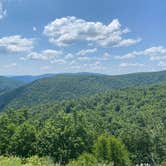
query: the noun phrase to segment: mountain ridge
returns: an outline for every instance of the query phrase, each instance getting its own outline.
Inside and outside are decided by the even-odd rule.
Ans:
[[[26,106],[31,106],[42,103],[47,103],[48,101],[52,101],[61,100],[80,97],[82,96],[86,96],[111,90],[112,89],[117,89],[136,86],[140,86],[149,85],[162,82],[166,82],[166,71],[162,71],[160,72],[138,73],[123,75],[112,76],[100,74],[87,73],[81,74],[82,73],[62,74],[58,74],[54,76],[40,79],[36,80],[29,84],[23,86],[5,94],[0,97],[0,108],[3,109],[8,105],[12,105],[13,107]]]

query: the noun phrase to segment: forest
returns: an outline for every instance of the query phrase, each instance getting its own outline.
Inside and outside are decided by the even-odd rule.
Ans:
[[[52,166],[56,163],[60,165],[73,166],[128,166],[141,165],[141,164],[153,166],[166,166],[166,83],[157,83],[152,85],[137,86],[112,89],[90,94],[77,97],[64,98],[65,96],[60,100],[47,100],[43,103],[28,105],[26,104],[22,105],[17,101],[4,107],[0,116],[0,165],[4,166],[9,165],[20,166],[24,165],[29,166],[33,165]],[[85,92],[82,88],[79,93],[81,94]]]

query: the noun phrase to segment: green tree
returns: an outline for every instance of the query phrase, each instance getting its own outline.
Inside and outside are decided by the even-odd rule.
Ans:
[[[92,154],[84,153],[81,155],[80,155],[78,159],[70,161],[67,165],[68,166],[92,166],[97,165],[98,161],[97,160]]]
[[[17,127],[15,132],[11,138],[9,146],[9,150],[12,155],[16,155],[26,157],[30,156],[35,154],[35,149],[36,135],[36,131],[34,127],[35,126],[33,126],[27,122],[26,122]]]
[[[128,152],[126,148],[122,142],[116,138],[107,134],[103,134],[105,135],[102,135],[98,138],[96,143],[95,146],[94,151],[96,158],[100,160],[101,161],[107,161],[107,163],[113,162],[115,166],[129,166],[131,165]]]

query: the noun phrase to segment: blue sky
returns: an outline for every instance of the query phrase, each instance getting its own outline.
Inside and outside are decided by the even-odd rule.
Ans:
[[[166,40],[165,36],[166,22],[166,12],[165,8],[166,4],[166,0],[140,0],[138,1],[128,0],[54,0],[0,0],[0,75],[16,75],[52,73],[77,72],[92,72],[103,73],[112,75],[137,72],[166,70]]]

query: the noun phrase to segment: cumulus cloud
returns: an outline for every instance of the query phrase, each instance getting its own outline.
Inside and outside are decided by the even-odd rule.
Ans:
[[[125,47],[139,43],[142,39],[140,38],[136,39],[125,39],[121,41],[116,45],[114,46],[116,47],[120,47],[125,46]]]
[[[77,59],[81,61],[84,60],[88,60],[92,59],[88,56],[81,56],[77,58]]]
[[[158,47],[153,47],[146,49],[142,51],[136,51],[123,55],[119,56],[115,56],[115,59],[121,59],[121,60],[125,59],[129,59],[134,58],[138,56],[144,55],[145,56],[149,56],[150,58],[150,60],[157,60],[166,59],[166,55],[165,57],[166,52],[166,48],[165,48],[161,46],[156,46]]]
[[[134,51],[134,52],[123,55],[120,56],[116,56],[113,58],[121,60],[125,59],[129,59],[134,58],[138,55],[141,55],[140,52],[138,52]]]
[[[71,64],[67,67],[70,69],[78,70],[83,71],[81,70],[88,71],[92,71],[96,72],[97,71],[101,71],[106,69],[102,64],[100,61],[96,61],[92,63],[88,63],[78,64],[75,60],[74,63]]]
[[[37,30],[37,29],[34,25],[33,30],[35,33]]]
[[[112,57],[111,56],[108,52],[105,52],[101,58],[101,60],[107,61],[108,60]]]
[[[166,62],[162,61],[161,60],[158,64],[159,67],[163,67],[166,68]]]
[[[85,49],[81,50],[76,54],[79,56],[84,56],[88,54],[91,54],[97,52],[97,48],[92,48],[94,49]]]
[[[34,39],[30,39],[24,38],[18,35],[14,36],[9,36],[1,38],[0,39],[0,52],[5,53],[14,53],[27,52],[32,50],[34,46]]]
[[[65,59],[73,59],[74,57],[74,55],[70,53],[68,53],[65,57]]]
[[[140,39],[126,39],[122,37],[124,33],[125,34],[129,32],[129,28],[122,29],[121,25],[118,19],[115,19],[107,25],[106,25],[101,22],[92,22],[77,18],[73,16],[74,17],[65,17],[58,19],[57,19],[45,26],[44,31],[43,33],[48,37],[50,42],[58,46],[66,46],[80,42],[96,43],[97,44],[103,47],[124,46],[129,46],[137,43],[140,42]]]
[[[66,64],[67,62],[63,59],[54,59],[51,61],[49,61],[53,64]]]
[[[10,64],[3,66],[6,68],[12,68],[17,66],[17,63],[14,62]]]
[[[126,67],[124,68],[131,67],[143,67],[144,65],[145,64],[137,63],[122,63],[121,62],[120,67]]]
[[[2,0],[0,0],[0,20],[4,18],[7,14],[7,10],[5,9],[4,8]]]
[[[44,50],[40,52],[33,52],[29,53],[26,57],[22,57],[21,60],[29,60],[27,59],[37,60],[50,61],[50,62],[54,61],[57,57],[63,54],[63,53],[62,51],[47,49],[48,50]]]

